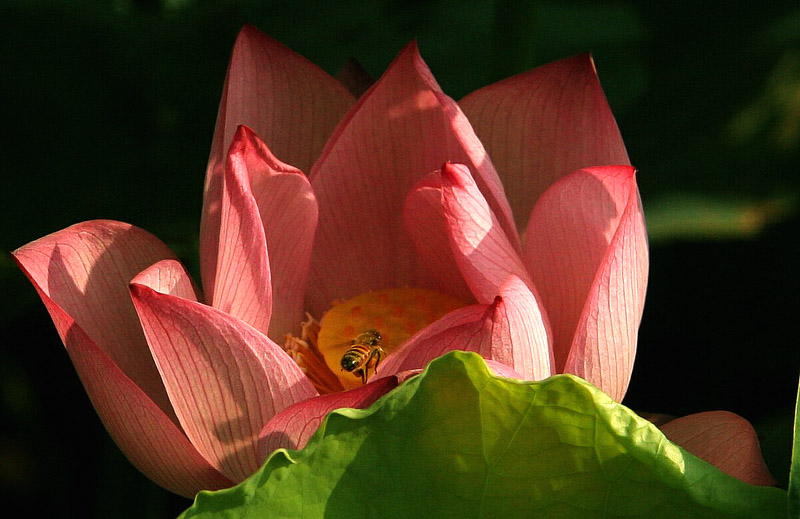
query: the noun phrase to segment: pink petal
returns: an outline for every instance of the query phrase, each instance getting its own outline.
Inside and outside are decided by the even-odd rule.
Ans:
[[[425,367],[431,360],[453,350],[473,351],[488,359],[501,363],[512,368],[512,373],[529,380],[539,380],[550,376],[552,372],[547,330],[533,295],[520,279],[512,276],[500,287],[500,293],[490,305],[475,305],[455,310],[416,334],[389,355],[378,371],[378,375],[382,376]]]
[[[105,220],[96,220],[77,224],[32,242],[13,252],[15,260],[36,288],[42,298],[46,297],[65,312],[111,360],[169,416],[174,416],[162,382],[151,357],[128,292],[128,284],[132,278],[147,267],[165,258],[174,258],[173,254],[160,240],[143,230],[125,223]],[[58,329],[64,340],[67,329]]]
[[[583,167],[610,164],[629,164],[629,160],[618,128],[599,83],[591,55],[583,54],[542,66],[483,88],[462,99],[460,104],[492,159],[507,191],[519,228],[524,228],[526,219],[540,195],[553,183],[563,176]]]
[[[240,481],[257,469],[263,460],[257,448],[258,434],[270,418],[290,404],[315,396],[316,392],[297,366],[280,347],[252,327],[216,309],[194,302],[158,293],[142,285],[131,285],[131,294],[153,354],[180,422],[189,438],[203,456],[216,468],[233,481]]]
[[[354,102],[352,95],[337,81],[312,63],[250,26],[244,26],[237,38],[230,61],[224,87],[207,171],[201,232],[201,265],[203,284],[209,300],[213,299],[213,282],[215,277],[224,163],[226,154],[238,125],[246,125],[254,130],[280,159],[308,172],[335,126]]]
[[[484,303],[490,303],[499,292],[500,285],[511,275],[515,275],[531,286],[530,278],[512,241],[498,223],[497,219],[479,190],[466,165],[446,163],[441,169],[442,201],[451,250],[455,256],[455,260],[465,281],[478,301]]]
[[[493,375],[500,377],[521,380],[525,378],[518,373],[512,368],[506,365],[496,361],[488,359],[484,359],[486,364],[489,368]]]
[[[145,285],[159,293],[171,295],[193,301],[200,301],[199,291],[185,268],[179,261],[171,259],[166,259],[158,262],[144,270],[132,279],[130,283]]]
[[[509,329],[509,340],[496,345],[492,359],[512,367],[527,380],[541,380],[555,374],[553,353],[550,345],[552,341],[548,323],[542,312],[535,296],[522,280],[512,275],[501,286],[499,292],[504,304],[503,308]]]
[[[60,307],[40,290],[39,293],[59,330],[72,362],[101,420],[114,440],[133,465],[157,484],[170,491],[186,497],[191,497],[201,490],[214,490],[232,486],[233,482],[226,478],[211,466],[195,448],[180,428],[173,422],[173,418],[167,415],[95,344],[78,324]]]
[[[775,485],[778,483],[770,473],[762,457],[756,433],[749,422],[736,414],[724,411],[714,411],[694,414],[673,420],[659,427],[669,440],[728,474],[752,485]]]
[[[263,458],[267,457],[275,450],[279,448],[294,449],[302,449],[317,429],[325,416],[332,410],[342,408],[355,408],[362,409],[368,407],[382,396],[398,385],[397,377],[386,377],[352,390],[324,395],[297,403],[288,407],[273,417],[266,425],[262,431],[259,446]]]
[[[441,172],[437,171],[423,177],[411,190],[406,198],[403,215],[406,230],[414,245],[414,250],[432,277],[430,285],[420,282],[418,286],[428,287],[454,296],[466,301],[473,300],[472,293],[466,284],[451,249],[447,228],[447,222],[442,204]]]
[[[231,158],[235,170],[242,179],[248,178],[252,196],[257,204],[269,251],[269,265],[272,282],[272,314],[269,337],[281,342],[287,333],[299,333],[299,327],[304,315],[304,300],[310,260],[318,213],[316,199],[307,178],[298,170],[281,162],[274,157],[263,141],[248,128],[242,126],[234,139]]]
[[[540,199],[531,215],[525,235],[524,261],[535,283],[548,314],[553,329],[556,366],[559,372],[563,370],[578,322],[600,265],[618,227],[630,195],[630,185],[634,180],[632,168],[620,167],[609,169],[590,169],[577,171],[553,185]]]
[[[606,166],[581,170],[561,179],[543,195],[532,213],[526,233],[525,260],[552,325],[556,371],[573,373],[595,384],[618,401],[625,395],[636,350],[637,332],[643,308],[648,268],[647,238],[634,169],[628,166]]]
[[[258,206],[252,192],[249,177],[248,157],[245,130],[241,129],[235,136],[228,157],[223,186],[219,242],[216,271],[210,304],[226,313],[251,325],[263,333],[268,332],[273,306],[271,272],[265,232]]]
[[[371,290],[407,285],[418,286],[417,280],[425,276],[404,230],[402,214],[405,196],[418,179],[450,160],[465,163],[475,172],[478,185],[507,232],[513,232],[513,222],[501,185],[487,156],[457,104],[443,94],[412,43],[403,50],[376,84],[363,95],[335,131],[311,173],[312,184],[320,205],[319,227],[312,262],[310,304],[312,312],[322,312],[334,298],[345,298]]]
[[[395,375],[392,375],[392,377],[396,377],[398,381],[398,384],[402,384],[406,381],[421,373],[423,371],[422,367],[417,369],[407,370],[399,372]]]

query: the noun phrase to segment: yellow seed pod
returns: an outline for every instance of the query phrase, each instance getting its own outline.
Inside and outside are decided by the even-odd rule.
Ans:
[[[338,302],[324,314],[320,322],[318,346],[324,357],[329,368],[338,376],[346,389],[356,388],[362,384],[361,378],[351,373],[342,371],[341,360],[344,354],[354,345],[354,341],[359,335],[368,330],[377,330],[381,335],[380,345],[388,355],[399,345],[415,333],[453,310],[465,306],[464,302],[452,296],[425,289],[406,287],[380,290],[361,294],[345,301]]]

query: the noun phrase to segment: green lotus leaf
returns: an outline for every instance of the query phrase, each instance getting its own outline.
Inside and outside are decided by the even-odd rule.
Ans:
[[[182,518],[416,518],[534,517],[539,518],[786,518],[787,492],[781,489],[748,485],[723,473],[667,440],[654,425],[617,403],[589,383],[570,375],[559,375],[536,383],[494,377],[478,355],[454,351],[431,363],[426,370],[364,410],[342,409],[330,413],[306,447],[299,451],[277,450],[259,471],[232,489],[200,493]]]
[[[798,393],[796,403],[792,451],[790,469],[788,497],[788,508],[789,518],[796,518],[800,517],[800,387],[798,387]]]

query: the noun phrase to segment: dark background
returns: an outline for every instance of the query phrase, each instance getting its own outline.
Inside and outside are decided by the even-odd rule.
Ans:
[[[800,152],[800,8],[795,0],[745,3],[732,10],[730,2],[569,1],[529,2],[466,0],[333,2],[327,8],[313,1],[272,2],[180,0],[55,2],[6,0],[0,4],[0,148],[3,152],[0,226],[0,495],[5,505],[65,517],[173,517],[190,504],[161,490],[132,468],[107,436],[84,393],[41,302],[6,253],[32,240],[85,219],[112,218],[139,225],[164,239],[191,267],[195,266],[202,182],[227,60],[237,31],[246,22],[258,27],[333,73],[353,56],[376,78],[406,42],[417,37],[421,52],[445,91],[456,99],[485,84],[542,63],[588,50],[593,52],[603,84],[636,168],[650,231],[651,273],[637,361],[626,404],[637,410],[681,414],[714,409],[731,409],[752,421],[761,436],[766,459],[777,479],[786,486],[800,354],[795,330],[798,318],[798,171]]]

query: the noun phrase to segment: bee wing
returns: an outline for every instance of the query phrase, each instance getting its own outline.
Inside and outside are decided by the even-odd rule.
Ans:
[[[355,344],[355,339],[350,339],[352,340],[348,340],[337,343],[334,344],[326,347],[326,349],[336,349],[341,348],[347,346],[351,346]]]

